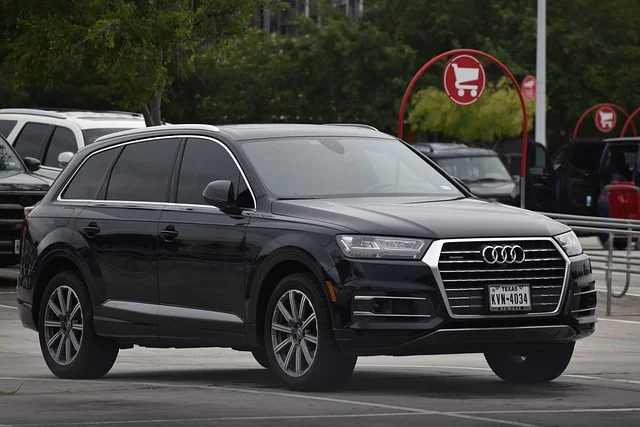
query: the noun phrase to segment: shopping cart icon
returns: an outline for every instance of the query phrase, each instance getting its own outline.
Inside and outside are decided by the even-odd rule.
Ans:
[[[458,89],[458,94],[461,98],[465,94],[465,90],[469,90],[472,97],[477,97],[478,93],[478,84],[466,84],[470,82],[477,81],[479,77],[479,68],[467,68],[459,67],[458,64],[452,63],[455,75],[455,88]]]
[[[535,81],[531,80],[524,82],[523,86],[527,89],[532,89],[534,87],[535,83]]]
[[[604,129],[610,129],[613,127],[614,113],[609,111],[610,112],[604,111],[598,111],[601,127]]]

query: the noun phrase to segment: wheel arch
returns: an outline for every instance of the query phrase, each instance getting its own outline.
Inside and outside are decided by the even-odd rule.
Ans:
[[[264,334],[264,320],[269,299],[273,290],[282,279],[294,273],[306,272],[312,274],[316,279],[317,285],[320,286],[328,304],[332,304],[331,295],[325,283],[331,279],[325,270],[310,253],[302,249],[294,247],[285,247],[272,254],[263,261],[263,266],[256,274],[251,287],[248,305],[248,312],[249,324],[253,325],[253,331],[250,332],[249,341],[262,345]],[[332,322],[334,326],[339,323],[334,310],[329,310],[332,314]]]
[[[87,285],[87,290],[91,298],[93,305],[94,297],[92,293],[91,276],[89,269],[73,252],[66,248],[57,248],[51,250],[44,255],[41,262],[36,271],[33,283],[33,294],[32,315],[35,326],[39,325],[39,317],[41,300],[48,283],[57,274],[63,271],[77,271],[81,276]]]

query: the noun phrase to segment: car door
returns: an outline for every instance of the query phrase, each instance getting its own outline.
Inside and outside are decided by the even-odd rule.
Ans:
[[[560,185],[560,213],[589,216],[594,216],[597,212],[597,203],[600,186],[599,181],[599,171],[600,163],[605,144],[599,140],[579,140],[570,142],[565,153],[562,168],[566,168],[562,176],[563,181]]]
[[[528,176],[526,200],[527,208],[538,211],[548,212],[552,209],[553,191],[553,186],[550,161],[545,147],[541,143],[534,142],[528,146]]]
[[[104,333],[136,337],[157,337],[158,282],[157,277],[157,250],[158,220],[168,198],[172,172],[180,143],[179,138],[158,138],[127,144],[116,150],[112,149],[103,162],[113,161],[113,165],[95,199],[90,201],[76,219],[76,234],[84,248],[80,248],[103,290],[95,315],[103,322],[98,324],[105,329]]]
[[[230,151],[220,142],[205,138],[191,137],[185,141],[182,149],[180,166],[173,186],[172,203],[164,207],[160,220],[158,262],[160,309],[158,319],[160,336],[175,337],[217,339],[223,344],[238,339],[244,339],[245,293],[244,259],[245,253],[245,237],[249,218],[241,214],[229,214],[205,203],[202,194],[208,183],[217,180],[231,180],[237,195],[238,205],[252,210],[256,206],[243,174]]]

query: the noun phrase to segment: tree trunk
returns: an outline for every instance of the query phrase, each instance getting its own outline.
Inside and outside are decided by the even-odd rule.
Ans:
[[[164,92],[166,84],[166,79],[164,79],[154,95],[152,97],[147,105],[143,109],[143,115],[147,126],[158,126],[163,124],[161,110],[162,103],[162,99]]]

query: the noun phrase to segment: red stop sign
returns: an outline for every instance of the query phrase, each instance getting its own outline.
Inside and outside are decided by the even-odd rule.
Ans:
[[[521,88],[524,99],[528,101],[535,99],[536,93],[536,78],[530,75],[525,77],[522,83]]]
[[[617,116],[615,111],[612,107],[604,106],[599,108],[596,112],[595,119],[595,124],[597,128],[600,132],[606,133],[611,131],[615,126],[617,122]]]
[[[469,105],[477,101],[482,94],[485,87],[485,72],[480,62],[473,56],[462,54],[451,59],[446,65],[443,76],[443,82],[445,90],[449,98],[455,103],[461,105]]]

